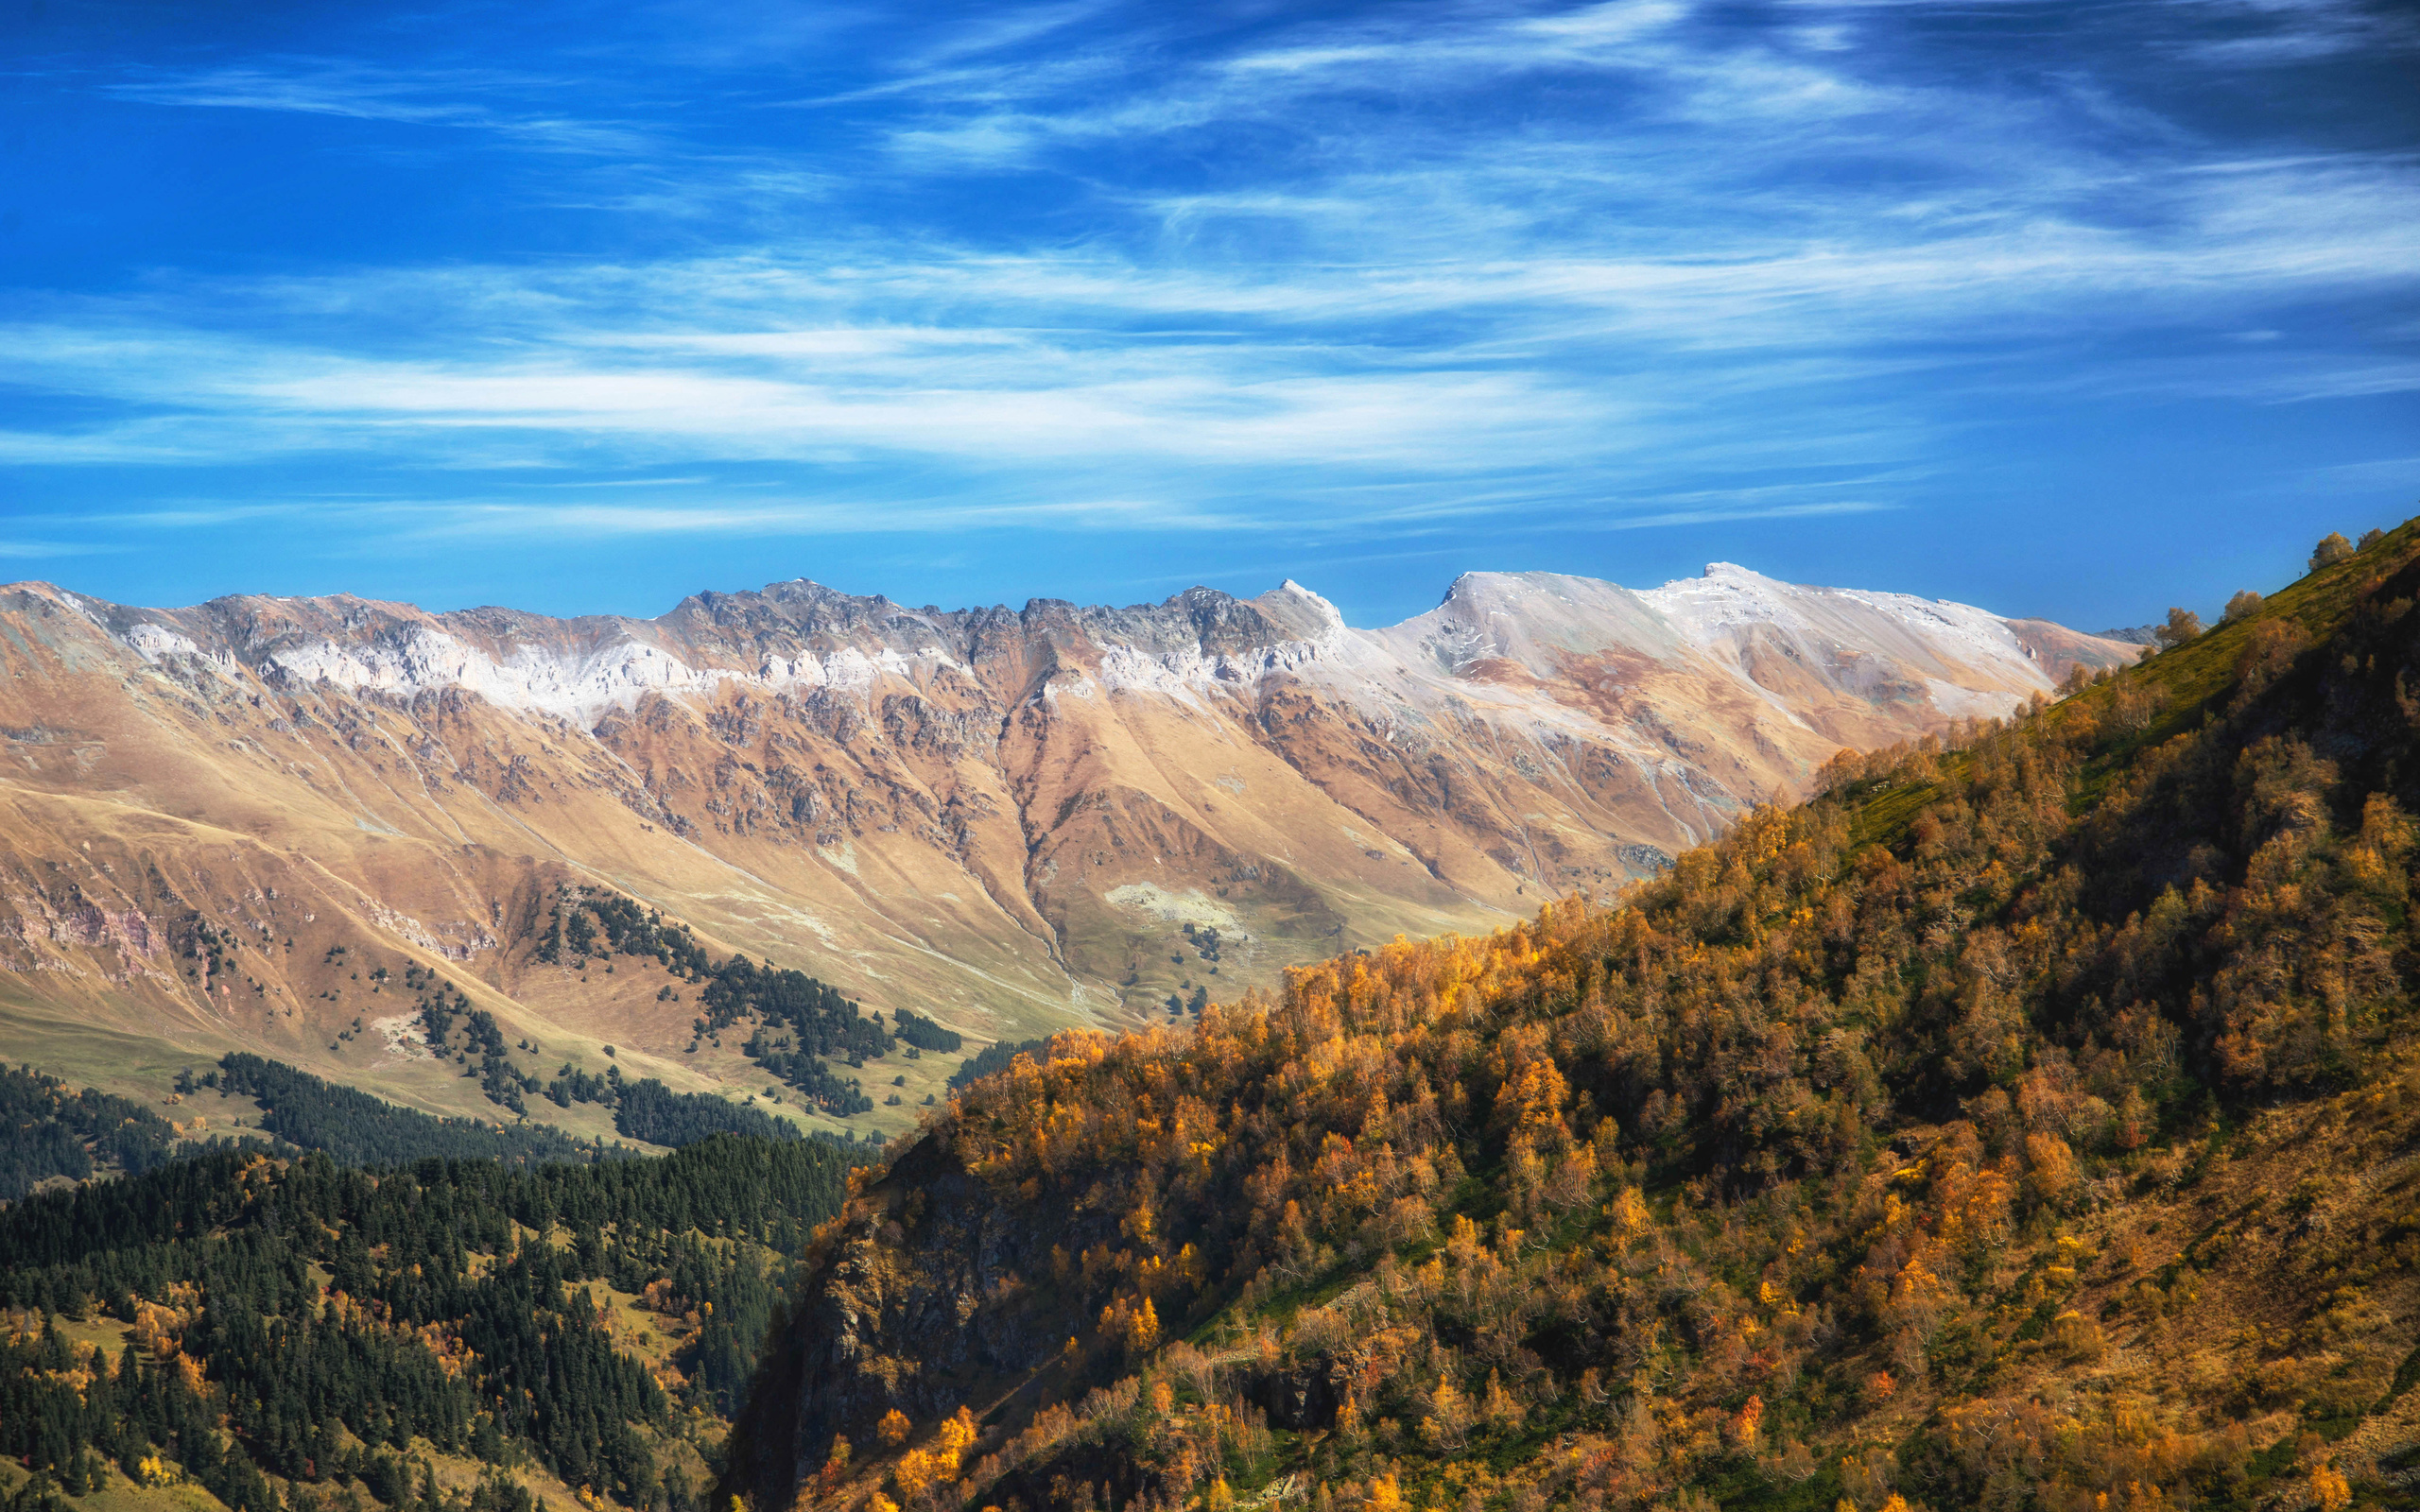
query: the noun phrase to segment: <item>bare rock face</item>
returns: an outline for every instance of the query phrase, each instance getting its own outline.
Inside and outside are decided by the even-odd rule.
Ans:
[[[372,600],[233,597],[174,611],[125,608],[36,582],[0,588],[0,1051],[18,1057],[63,1033],[146,1047],[111,1064],[130,1086],[198,1052],[245,1046],[434,1108],[486,1110],[446,1069],[337,1040],[354,1022],[404,1012],[372,972],[441,968],[508,1028],[545,1045],[619,1044],[629,1070],[696,1087],[758,1077],[737,1056],[686,1051],[694,1008],[660,974],[533,964],[522,949],[562,884],[614,889],[689,922],[707,941],[822,975],[877,1007],[916,1007],[977,1040],[1163,1019],[1170,993],[1231,998],[1291,964],[1404,934],[1485,928],[1574,888],[1610,889],[1721,829],[1749,803],[1792,795],[1835,750],[1915,737],[1960,717],[2004,714],[2077,665],[2118,665],[2137,649],[2037,622],[1893,594],[1796,587],[1724,564],[1649,593],[1555,574],[1466,574],[1430,612],[1383,630],[1354,629],[1319,595],[1290,582],[1251,600],[1196,588],[1157,605],[922,610],[798,581],[690,598],[658,619],[552,619],[492,608],[441,614]]]

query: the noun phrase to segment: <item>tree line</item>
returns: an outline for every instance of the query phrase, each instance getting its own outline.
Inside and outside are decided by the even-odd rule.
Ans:
[[[828,1114],[845,1118],[874,1109],[860,1078],[838,1074],[827,1062],[838,1060],[854,1070],[890,1054],[904,1041],[912,1053],[960,1054],[963,1036],[908,1007],[895,1009],[890,1025],[833,986],[800,971],[758,964],[739,953],[716,963],[684,925],[665,922],[660,913],[607,889],[559,887],[532,958],[551,965],[616,954],[657,960],[673,975],[698,988],[700,1011],[693,1021],[691,1050],[745,1020],[752,1025],[741,1050],[770,1075]],[[503,1054],[499,1043],[480,1067],[493,1100],[519,1110],[521,1090],[537,1091],[534,1079],[497,1064]],[[544,1090],[557,1103],[603,1100],[592,1073],[584,1085],[568,1068]],[[669,984],[662,996],[676,998]]]

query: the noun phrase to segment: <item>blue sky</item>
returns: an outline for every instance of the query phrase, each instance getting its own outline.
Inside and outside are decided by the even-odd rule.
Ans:
[[[1559,569],[1646,586],[1729,558],[1789,579],[1913,591],[2100,627],[2290,579],[2315,536],[2420,513],[2420,25],[2404,6],[2339,0],[1434,4],[443,4],[0,0],[0,578],[40,576],[126,602],[185,603],[236,590],[653,614],[689,592],[799,576],[913,603],[1155,599],[1198,581],[1250,593],[1292,576],[1372,624],[1425,610],[1462,569]]]

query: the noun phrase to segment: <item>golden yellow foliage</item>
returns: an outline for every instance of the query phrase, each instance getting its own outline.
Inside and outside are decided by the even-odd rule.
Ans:
[[[2330,1466],[2321,1465],[2312,1467],[2308,1478],[2310,1491],[2315,1503],[2324,1512],[2341,1512],[2351,1503],[2351,1489],[2345,1477]]]
[[[1624,1186],[1608,1209],[1617,1236],[1625,1242],[1639,1235],[1651,1228],[1652,1216],[1639,1189],[1634,1186]]]
[[[1139,1310],[1135,1311],[1129,1325],[1127,1342],[1130,1349],[1139,1354],[1157,1346],[1160,1336],[1160,1324],[1154,1305],[1147,1297]]]
[[[977,1424],[970,1409],[962,1404],[951,1417],[943,1420],[938,1431],[938,1448],[952,1471],[956,1469],[964,1451],[974,1443],[978,1435]]]
[[[903,1495],[912,1498],[928,1486],[948,1477],[955,1468],[940,1451],[917,1450],[902,1454],[892,1468],[892,1478]]]

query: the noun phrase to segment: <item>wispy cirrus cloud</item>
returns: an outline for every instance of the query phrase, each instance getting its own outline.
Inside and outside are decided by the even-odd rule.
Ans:
[[[650,147],[651,133],[626,122],[591,120],[549,112],[536,103],[540,97],[576,93],[567,80],[475,69],[392,70],[355,60],[295,58],[184,72],[145,71],[100,86],[103,94],[130,102],[167,107],[282,112],[477,130],[506,136],[526,147],[576,153],[631,155]]]
[[[2410,170],[2389,159],[2203,164],[2134,185],[2143,225],[2035,219],[2018,235],[1945,213],[1917,233],[1821,246],[1743,226],[1725,247],[1588,255],[1572,243],[1520,251],[1523,229],[1462,229],[1472,253],[1296,265],[1287,281],[1100,251],[981,253],[942,247],[849,247],[847,256],[806,262],[764,252],[640,265],[529,269],[469,266],[172,293],[7,332],[17,383],[154,407],[143,447],[165,458],[213,444],[253,455],[283,447],[409,448],[478,432],[517,432],[540,457],[620,442],[666,457],[823,457],[876,454],[999,460],[1159,458],[1197,465],[1273,465],[1307,455],[1389,470],[1477,471],[1547,455],[1567,462],[1634,443],[1637,422],[1662,421],[1668,447],[1696,428],[1674,411],[1922,370],[1962,384],[1999,353],[2160,314],[2175,319],[2397,284],[2420,259],[2420,224],[2395,209]],[[2308,352],[2102,364],[2092,376],[2103,387],[2180,393],[2381,392],[2408,364]],[[285,333],[326,310],[394,335],[348,352]],[[209,330],[196,315],[252,300],[252,331]],[[1352,185],[1354,204],[1413,203],[1420,186]],[[0,446],[29,461],[63,438],[19,438]],[[1350,213],[1288,204],[1306,219]],[[2075,373],[2019,380],[2064,388]]]
[[[999,528],[1066,541],[1103,531],[1457,530],[1545,518],[1574,533],[1834,520],[1916,507],[2012,418],[2100,407],[2357,404],[2404,392],[2420,359],[2387,312],[2420,284],[2420,165],[2410,142],[2216,111],[2250,70],[2405,45],[2392,9],[2342,0],[2197,0],[2115,11],[2048,0],[1961,8],[1808,1],[1754,13],[1682,0],[1377,7],[1247,18],[1074,0],[960,15],[876,6],[790,24],[668,5],[572,44],[450,43],[399,56],[318,43],[120,66],[92,88],[126,109],[246,114],[301,133],[376,123],[382,175],[428,170],[419,205],[443,220],[346,253],[157,261],[113,285],[20,290],[0,337],[0,458],[40,469],[299,469],[422,480],[419,504],[346,507],[347,528],[423,541]],[[523,500],[521,478],[617,490],[612,505]]]
[[[2183,39],[2174,44],[2174,51],[2203,64],[2228,66],[2295,65],[2357,52],[2405,53],[2420,50],[2420,20],[2407,9],[2372,6],[2354,0],[2180,0],[2204,9],[2222,28],[2221,34]]]
[[[0,559],[30,560],[89,556],[108,551],[108,547],[91,541],[65,541],[0,538]]]
[[[510,502],[415,502],[398,514],[404,537],[448,541],[559,540],[567,535],[608,540],[717,535],[739,538],[850,536],[1013,528],[1077,529],[1104,527],[1168,532],[1227,531],[1253,527],[1249,517],[1224,515],[1164,498],[1059,499],[975,504],[939,496],[924,499],[770,501],[738,504],[723,499],[622,506],[553,506]]]

